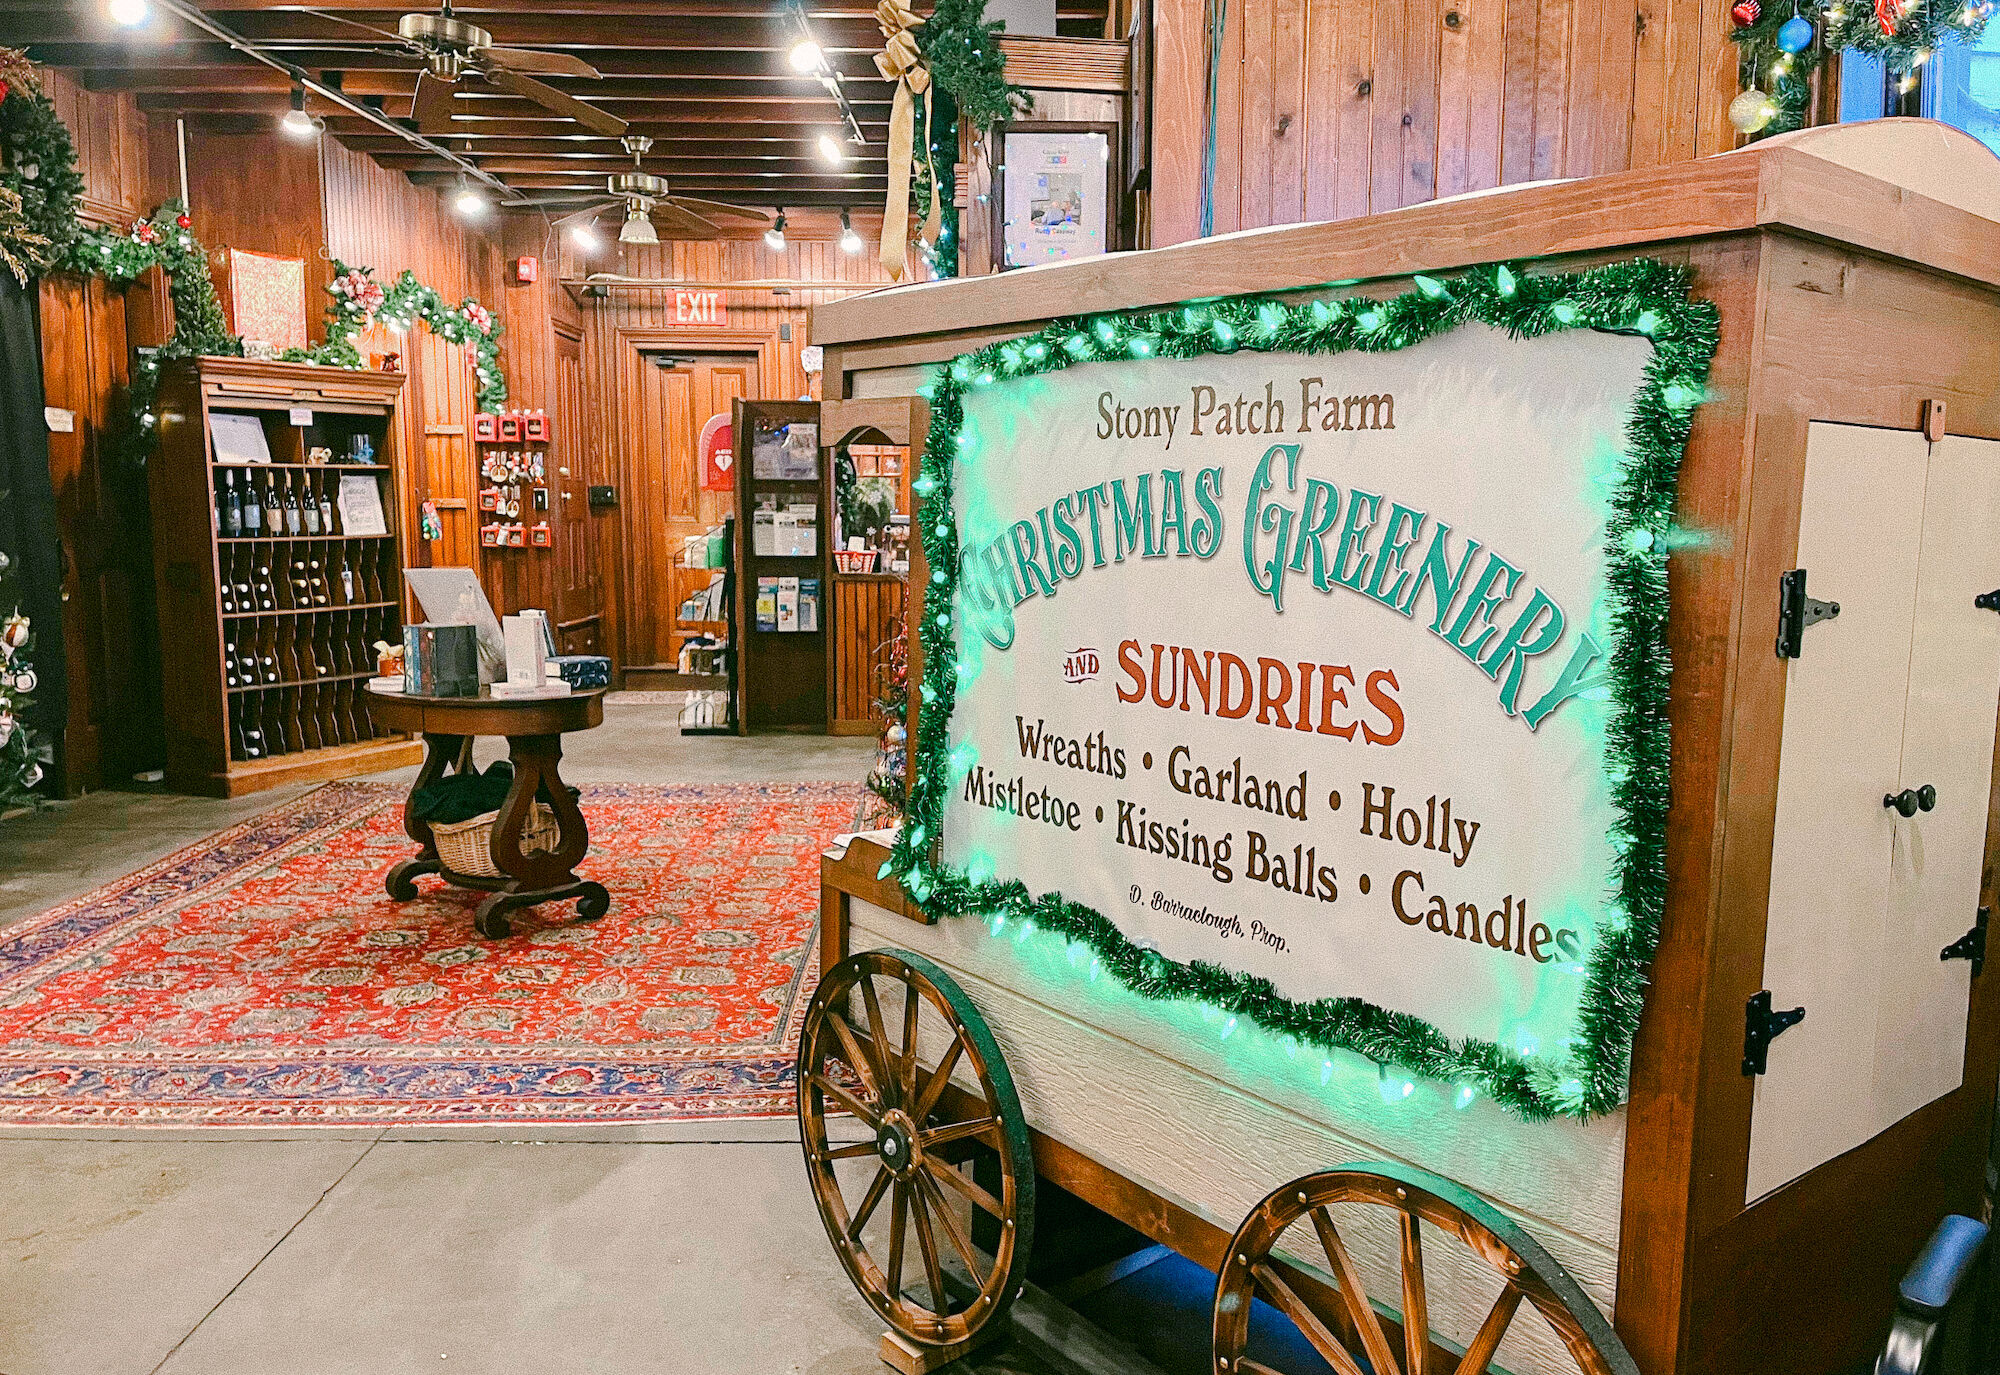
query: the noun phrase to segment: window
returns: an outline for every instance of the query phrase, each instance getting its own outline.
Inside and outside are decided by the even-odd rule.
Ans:
[[[1880,61],[1850,48],[1841,56],[1839,118],[1843,121],[1877,118],[1887,114],[1920,114],[1962,128],[2000,154],[2000,22],[1995,22],[1975,44],[1953,43],[1939,50],[1933,59],[1918,69],[1916,89],[1904,95],[1900,80],[1889,77]]]

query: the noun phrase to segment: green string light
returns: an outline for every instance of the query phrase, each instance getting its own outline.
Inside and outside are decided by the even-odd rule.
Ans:
[[[1183,965],[1136,945],[1102,914],[1053,893],[1032,896],[1021,881],[970,875],[934,861],[925,844],[939,832],[953,771],[949,721],[964,670],[949,613],[919,620],[924,660],[908,807],[888,867],[935,918],[979,914],[997,934],[1015,917],[1020,939],[1035,928],[1091,951],[1090,980],[1105,974],[1146,997],[1195,1001],[1220,1013],[1233,1034],[1241,1020],[1323,1054],[1322,1084],[1331,1078],[1336,1049],[1375,1061],[1400,1102],[1413,1076],[1448,1085],[1460,1110],[1483,1094],[1527,1119],[1598,1116],[1625,1100],[1632,1046],[1665,903],[1665,839],[1670,749],[1664,571],[1678,468],[1718,338],[1714,305],[1690,299],[1688,268],[1635,258],[1572,274],[1529,274],[1499,263],[1445,281],[1427,277],[1391,301],[1321,299],[1296,305],[1238,297],[1160,313],[1061,319],[1039,333],[964,355],[939,374],[924,462],[923,529],[936,605],[953,606],[959,569],[952,527],[954,459],[961,462],[967,387],[990,383],[1011,349],[1021,360],[1016,377],[1030,377],[1082,363],[1127,359],[1134,344],[1176,359],[1246,348],[1325,355],[1404,348],[1476,321],[1528,339],[1572,327],[1646,336],[1653,351],[1627,416],[1624,461],[1608,479],[1607,551],[1609,678],[1595,693],[1609,704],[1605,775],[1615,815],[1613,881],[1583,977],[1574,1041],[1546,1060],[1525,1028],[1503,1041],[1451,1038],[1422,1019],[1352,998],[1289,1000],[1264,979],[1199,961]]]

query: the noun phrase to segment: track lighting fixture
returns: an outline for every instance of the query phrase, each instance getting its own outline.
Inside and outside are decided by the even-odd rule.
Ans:
[[[818,136],[817,145],[821,157],[829,163],[836,165],[843,163],[846,155],[839,140],[829,133],[823,132]]]
[[[787,218],[782,207],[777,207],[777,216],[771,228],[764,233],[763,240],[766,246],[774,252],[783,252],[786,246],[785,230],[787,223]]]
[[[290,96],[290,107],[281,120],[281,127],[286,134],[302,139],[314,137],[318,130],[318,123],[305,109],[305,92],[301,86],[293,85]]]
[[[841,210],[842,231],[839,240],[839,245],[843,252],[854,255],[863,249],[863,242],[859,234],[852,226],[848,209],[844,207]]]
[[[135,27],[145,22],[150,15],[150,6],[146,0],[108,0],[107,12],[111,20],[120,27]]]

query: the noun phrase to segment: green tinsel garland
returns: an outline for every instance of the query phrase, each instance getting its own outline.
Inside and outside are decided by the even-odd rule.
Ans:
[[[483,412],[504,409],[509,393],[498,359],[498,338],[503,329],[490,311],[470,296],[455,306],[405,269],[386,290],[375,281],[372,268],[352,268],[336,258],[333,280],[324,288],[330,298],[326,313],[325,342],[310,348],[289,350],[282,355],[283,360],[359,369],[366,366],[355,344],[357,334],[379,320],[393,329],[404,330],[419,322],[446,341],[470,349],[475,371],[476,403]]]
[[[1942,47],[1950,43],[1977,43],[1994,9],[1991,0],[1884,0],[1891,27],[1885,30],[1873,0],[1769,0],[1751,25],[1737,27],[1731,36],[1738,45],[1743,89],[1762,89],[1770,96],[1771,119],[1748,135],[1752,140],[1805,127],[1811,96],[1811,77],[1822,65],[1825,53],[1855,50],[1881,61],[1890,76],[1908,79]],[[1789,55],[1779,45],[1779,30],[1796,15],[1812,24],[1816,40],[1803,49]]]
[[[0,189],[19,196],[24,235],[7,240],[8,255],[20,261],[31,277],[59,262],[77,235],[77,206],[83,187],[73,142],[49,98],[23,81],[17,72],[15,80],[5,82],[5,95],[0,100]]]
[[[919,49],[934,81],[924,100],[935,102],[918,121],[918,129],[929,129],[930,140],[923,152],[935,170],[941,209],[941,230],[937,244],[919,246],[935,277],[958,276],[959,213],[955,203],[957,159],[961,126],[977,141],[996,122],[1022,117],[1032,110],[1033,98],[1026,89],[1005,79],[1003,54],[998,42],[1005,24],[984,19],[985,0],[942,0],[917,31]],[[913,177],[913,208],[920,223],[929,215],[930,180]]]
[[[1021,920],[1081,943],[1123,984],[1148,997],[1197,1000],[1327,1052],[1337,1047],[1466,1090],[1482,1090],[1527,1119],[1595,1115],[1614,1109],[1626,1097],[1631,1049],[1664,910],[1669,773],[1667,563],[1679,464],[1717,342],[1718,313],[1711,303],[1689,299],[1690,271],[1639,258],[1575,274],[1530,275],[1519,265],[1488,266],[1445,281],[1418,275],[1416,289],[1390,300],[1322,299],[1295,305],[1243,297],[1153,313],[1061,319],[1041,332],[960,356],[930,386],[932,424],[915,490],[922,499],[919,522],[932,578],[921,633],[925,665],[908,809],[882,876],[893,875],[931,913]],[[939,862],[936,849],[946,797],[955,780],[947,742],[957,683],[954,609],[961,553],[953,512],[953,475],[966,390],[1092,361],[1193,357],[1242,349],[1326,354],[1393,351],[1470,322],[1484,322],[1523,339],[1572,328],[1641,335],[1653,341],[1653,354],[1627,420],[1627,460],[1606,524],[1612,650],[1606,762],[1614,808],[1615,883],[1587,971],[1574,1049],[1568,1058],[1538,1057],[1485,1040],[1452,1040],[1422,1019],[1350,998],[1299,1002],[1281,996],[1267,980],[1199,961],[1181,965],[1135,945],[1105,917],[1054,892],[1035,897],[1018,881],[976,880]]]

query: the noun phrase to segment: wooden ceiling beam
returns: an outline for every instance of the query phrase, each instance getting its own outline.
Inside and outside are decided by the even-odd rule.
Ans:
[[[837,108],[816,84],[795,79],[755,81],[675,77],[609,77],[600,81],[565,80],[561,88],[596,105],[622,101],[697,101],[709,103],[776,103],[821,102],[838,124]],[[225,92],[289,94],[292,83],[283,73],[262,66],[241,68],[143,68],[94,72],[87,85],[95,91],[164,94]],[[386,101],[411,99],[419,74],[414,70],[345,72],[338,87],[349,98],[381,97]],[[893,89],[886,82],[848,83],[848,98],[858,109],[873,105],[888,113]],[[518,99],[480,81],[467,80],[460,84],[460,105]]]
[[[734,190],[748,195],[753,203],[766,204],[783,190],[818,191],[860,197],[870,193],[868,188],[881,184],[879,176],[817,172],[807,175],[756,176],[699,174],[670,178],[670,193],[705,195],[711,190]],[[605,195],[603,178],[582,174],[531,172],[502,176],[502,180],[515,189],[530,191],[576,191],[585,196]],[[452,185],[459,179],[456,172],[440,170],[414,170],[407,173],[412,182],[422,185]],[[741,199],[723,195],[717,199]]]
[[[779,161],[817,159],[815,140],[803,138],[736,138],[725,136],[695,138],[657,138],[645,159],[646,170],[680,161]],[[611,141],[593,137],[589,143],[553,138],[509,138],[480,139],[472,144],[469,155],[483,162],[490,158],[527,157],[568,162],[594,169],[628,167],[632,159]],[[410,143],[387,135],[372,137],[334,132],[349,149],[375,156],[423,156]],[[846,146],[849,162],[886,162],[886,145],[874,144],[862,147]]]
[[[774,123],[712,122],[691,127],[686,121],[653,119],[642,113],[631,120],[631,131],[655,138],[654,153],[661,156],[702,155],[694,150],[734,145],[753,145],[761,153],[792,149],[813,150],[821,126],[788,126]],[[476,153],[536,152],[544,148],[577,149],[624,158],[615,141],[579,130],[574,124],[551,117],[535,119],[481,119],[461,122],[452,137],[455,144],[468,146]],[[367,121],[351,116],[329,116],[326,127],[345,144],[362,152],[406,150],[412,145],[388,135]],[[858,153],[874,157],[886,143],[887,125],[863,122],[862,128],[870,143]],[[517,143],[534,145],[522,148],[510,146]],[[210,118],[235,118],[221,114]]]
[[[785,80],[806,89],[810,84],[790,69],[784,54],[776,51],[608,50],[571,49],[572,54],[589,62],[607,77]],[[36,62],[85,74],[87,84],[93,73],[185,69],[209,69],[245,73],[268,73],[270,69],[250,61],[224,44],[174,42],[145,47],[90,43],[32,44],[28,53]],[[370,72],[415,72],[421,60],[408,50],[382,47],[279,43],[270,50],[298,66],[317,71]],[[830,63],[850,81],[880,82],[868,53],[829,54]]]
[[[695,159],[647,159],[642,170],[677,183],[685,179],[710,176],[737,179],[836,174],[836,169],[817,159],[763,160]],[[558,175],[571,179],[594,180],[600,187],[607,176],[630,170],[630,161],[608,161],[587,166],[567,164],[557,159],[532,157],[491,158],[482,156],[474,159],[482,170],[496,175],[535,174]],[[379,153],[371,154],[380,165],[398,171],[452,171],[447,161],[412,150],[408,155]],[[843,164],[837,175],[879,180],[886,174],[886,162],[858,166],[853,162]]]
[[[572,15],[525,13],[513,16],[489,15],[479,21],[499,45],[549,48],[788,52],[797,37],[792,29],[773,20],[684,16],[650,18],[611,14]],[[205,35],[161,14],[136,30],[117,30],[95,5],[80,4],[71,10],[10,16],[5,24],[8,45],[115,41],[119,46],[141,48],[162,42],[200,41]],[[369,37],[358,30],[293,10],[230,16],[230,28],[257,42],[341,43]],[[880,31],[871,19],[816,22],[815,33],[824,51],[871,54],[881,47]],[[354,18],[393,32],[400,11],[390,10]]]
[[[636,116],[643,123],[684,127],[728,123],[751,123],[832,130],[840,126],[831,100],[784,103],[754,101],[688,100],[667,96],[648,100],[594,100],[590,103],[628,120]],[[172,114],[191,112],[281,114],[289,107],[285,94],[272,92],[213,91],[178,93],[139,93],[136,98],[141,110]],[[439,139],[456,139],[487,120],[510,124],[535,120],[555,134],[574,132],[580,127],[528,101],[506,97],[464,101],[477,112],[457,121],[453,130]],[[863,128],[879,127],[888,107],[863,106]],[[400,120],[408,112],[392,99],[383,105],[384,113]],[[332,108],[309,97],[308,110],[325,116]]]

